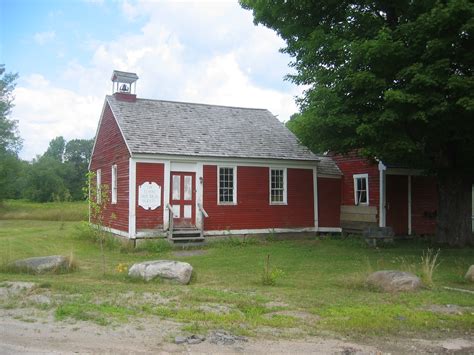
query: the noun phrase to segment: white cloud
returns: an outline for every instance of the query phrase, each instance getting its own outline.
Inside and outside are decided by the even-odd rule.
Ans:
[[[94,136],[105,95],[111,93],[110,77],[113,69],[136,72],[140,78],[137,85],[137,93],[139,97],[261,108],[267,108],[281,120],[286,121],[297,109],[293,96],[301,94],[301,89],[283,82],[283,76],[289,72],[287,56],[277,52],[285,44],[274,32],[266,28],[253,26],[251,13],[243,10],[235,3],[220,2],[204,3],[168,3],[148,1],[126,2],[121,3],[122,14],[131,21],[146,13],[147,21],[137,30],[128,32],[110,41],[104,41],[99,38],[89,39],[80,45],[91,52],[89,62],[72,60],[58,77],[49,81],[40,75],[29,75],[15,91],[15,108],[12,116],[20,122],[20,133],[24,140],[23,157],[29,159],[44,152],[50,139],[62,134],[66,139],[79,138],[90,138]]]
[[[50,140],[61,135],[67,140],[78,138],[91,138],[94,134],[98,118],[101,112],[102,100],[96,97],[87,95],[80,95],[69,90],[56,88],[42,76],[35,74],[25,79],[25,85],[19,86],[14,90],[15,100],[15,106],[13,110],[13,117],[19,121],[20,134],[24,140],[21,156],[27,160],[45,152]]]
[[[46,32],[41,32],[35,33],[33,37],[35,42],[40,45],[43,45],[51,41],[56,37],[56,33],[53,31],[44,31]]]

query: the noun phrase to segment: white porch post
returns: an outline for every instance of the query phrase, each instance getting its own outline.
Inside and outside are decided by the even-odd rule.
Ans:
[[[196,179],[195,183],[196,189],[196,204],[195,208],[196,218],[196,227],[201,228],[203,223],[202,216],[202,215],[198,206],[198,204],[204,205],[203,204],[203,163],[198,163],[197,162],[195,179]]]
[[[129,224],[128,222],[129,227],[129,231],[128,235],[130,239],[136,239],[136,161],[130,157],[129,160]]]
[[[167,230],[169,226],[169,212],[167,206],[169,204],[170,190],[170,161],[165,161],[164,164],[164,184],[163,195],[164,193],[163,199],[164,203],[163,204],[163,230]]]
[[[379,227],[385,227],[386,225],[386,208],[385,204],[386,200],[386,173],[385,175],[386,167],[381,160],[378,165],[379,173]]]

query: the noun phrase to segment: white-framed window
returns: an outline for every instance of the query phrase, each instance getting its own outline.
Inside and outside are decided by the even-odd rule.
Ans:
[[[354,184],[354,195],[355,205],[369,205],[369,193],[368,174],[355,174],[354,176],[353,174]]]
[[[97,204],[101,204],[101,187],[102,189],[101,182],[101,169],[98,169],[96,172],[96,200]]]
[[[287,168],[270,168],[269,180],[270,196],[270,204],[287,204]]]
[[[218,169],[217,179],[218,189],[218,204],[237,204],[237,166],[219,166]]]
[[[116,204],[117,202],[117,166],[115,163],[113,166],[112,164],[111,175],[111,184],[112,186],[111,191],[112,193],[111,198],[111,202],[112,204]]]

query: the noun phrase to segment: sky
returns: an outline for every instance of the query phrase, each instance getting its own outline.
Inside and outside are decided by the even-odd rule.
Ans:
[[[14,94],[14,108],[10,117],[18,121],[20,135],[24,141],[19,157],[29,160],[46,150],[51,139],[61,135],[67,140],[78,138],[94,138],[105,96],[112,93],[111,75],[114,69],[138,73],[139,79],[137,83],[137,97],[170,100],[268,109],[282,121],[287,121],[292,114],[298,111],[294,98],[301,94],[302,89],[283,79],[291,70],[288,65],[292,59],[278,50],[284,46],[284,41],[273,31],[262,26],[254,26],[251,12],[241,8],[236,1],[155,1],[129,0],[117,1],[95,0],[0,0],[0,63],[5,64],[6,72],[17,72],[19,76]]]

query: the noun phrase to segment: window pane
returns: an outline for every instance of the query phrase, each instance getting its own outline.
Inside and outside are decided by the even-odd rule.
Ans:
[[[219,202],[230,202],[230,203],[234,202],[233,196],[234,192],[234,168],[219,168]]]
[[[173,185],[172,190],[172,200],[179,200],[180,198],[180,176],[178,175],[173,175],[172,184]]]
[[[184,179],[184,200],[191,200],[192,198],[192,176],[185,176]]]

